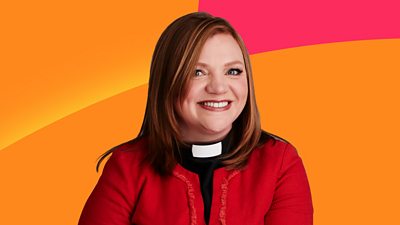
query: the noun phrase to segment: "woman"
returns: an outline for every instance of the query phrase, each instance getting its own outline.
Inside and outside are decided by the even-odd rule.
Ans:
[[[80,225],[172,224],[177,225],[200,224],[257,225],[261,224],[276,225],[309,225],[313,223],[313,209],[309,184],[302,161],[293,145],[278,137],[261,130],[259,115],[255,100],[251,66],[249,56],[242,39],[226,20],[199,11],[181,17],[168,26],[159,39],[152,58],[146,111],[140,133],[136,138],[113,148],[104,154],[99,163],[109,154],[113,153],[104,168],[102,175],[84,207],[79,221]]]

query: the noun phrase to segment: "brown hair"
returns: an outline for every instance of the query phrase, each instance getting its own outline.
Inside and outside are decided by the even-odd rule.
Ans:
[[[229,153],[220,158],[227,169],[239,169],[244,167],[251,152],[255,147],[261,144],[260,140],[261,132],[259,114],[256,103],[250,60],[248,52],[242,39],[234,29],[225,19],[213,16],[204,12],[195,12],[180,17],[170,24],[161,35],[157,43],[152,57],[149,82],[147,103],[144,118],[141,129],[135,140],[144,137],[148,138],[148,147],[145,160],[161,175],[171,174],[176,162],[175,147],[184,144],[179,131],[177,113],[174,106],[176,102],[184,97],[189,80],[193,74],[202,48],[208,38],[218,33],[228,33],[235,39],[242,50],[248,82],[248,96],[244,109],[234,122],[232,128],[238,139]],[[116,148],[116,147],[103,154],[100,158],[97,168],[103,159]]]

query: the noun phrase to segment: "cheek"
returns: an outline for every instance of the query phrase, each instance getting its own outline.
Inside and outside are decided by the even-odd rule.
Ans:
[[[180,114],[184,117],[186,117],[192,114],[196,103],[196,94],[194,90],[192,89],[191,89],[187,91],[185,96],[182,100],[182,101],[180,105]]]
[[[238,88],[238,94],[242,100],[246,101],[247,100],[248,92],[248,88],[247,79],[244,79],[239,83]]]
[[[197,85],[194,84],[190,85],[189,85],[187,89],[186,94],[183,100],[184,104],[192,104],[196,103],[196,102],[201,94],[201,85]]]

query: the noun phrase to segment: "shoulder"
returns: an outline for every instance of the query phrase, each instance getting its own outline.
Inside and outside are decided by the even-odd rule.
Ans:
[[[266,131],[262,131],[262,133],[260,139],[260,143],[258,147],[256,148],[257,150],[264,154],[283,154],[287,151],[291,152],[292,153],[297,153],[297,150],[294,145],[287,140],[274,134],[270,133]]]
[[[130,224],[130,217],[139,197],[140,191],[146,182],[147,176],[144,172],[146,168],[139,165],[145,148],[145,140],[141,139],[134,139],[116,146],[108,151],[112,153],[105,165],[101,175],[96,185],[88,199],[85,205],[78,224]]]
[[[269,132],[263,131],[261,137],[260,141],[260,145],[254,149],[250,157],[250,163],[261,166],[266,167],[273,167],[276,169],[282,168],[283,164],[288,163],[288,160],[294,160],[299,157],[298,151],[295,146],[288,141],[283,138]]]
[[[146,165],[144,164],[145,160],[144,159],[147,148],[147,138],[143,137],[139,137],[128,141],[121,144],[112,148],[110,151],[112,151],[111,155],[108,160],[105,166],[104,170],[111,166],[116,167],[126,172],[133,170],[143,169]]]
[[[146,149],[147,145],[147,138],[145,137],[138,137],[123,143],[113,148],[113,154],[119,155],[123,155],[125,157],[132,157],[136,155],[137,156],[143,154],[144,149]]]

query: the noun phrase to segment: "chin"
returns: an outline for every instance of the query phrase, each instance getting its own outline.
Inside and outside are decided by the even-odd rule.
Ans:
[[[214,124],[210,126],[205,126],[205,127],[208,132],[208,133],[213,134],[217,134],[225,131],[230,129],[232,126],[232,124],[225,124],[220,126],[216,126],[216,124]]]

